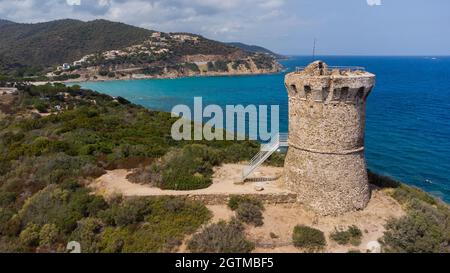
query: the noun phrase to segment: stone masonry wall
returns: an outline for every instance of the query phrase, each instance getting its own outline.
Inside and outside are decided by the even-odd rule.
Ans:
[[[293,193],[286,193],[280,194],[282,193],[272,194],[263,194],[260,193],[256,194],[241,194],[238,196],[243,196],[253,198],[260,201],[264,204],[292,204],[297,203],[298,197],[297,199],[297,194]],[[189,200],[202,202],[205,205],[227,205],[230,199],[235,194],[188,194],[184,195],[174,195],[173,197],[185,198]],[[133,199],[137,197],[135,196],[133,197],[127,197],[127,199]]]

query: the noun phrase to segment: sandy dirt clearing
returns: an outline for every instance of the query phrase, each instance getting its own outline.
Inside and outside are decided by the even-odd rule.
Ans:
[[[126,177],[132,171],[121,169],[109,171],[89,185],[96,190],[98,194],[107,195],[120,194],[126,197],[137,196],[155,196],[170,195],[177,196],[192,195],[243,194],[281,194],[292,193],[288,190],[284,189],[279,181],[262,182],[252,183],[246,183],[242,185],[236,185],[235,182],[239,182],[244,165],[236,164],[227,164],[223,166],[215,169],[212,186],[206,189],[190,191],[180,191],[164,190],[146,185],[136,184],[129,181]],[[253,178],[260,177],[266,177],[270,178],[280,176],[282,172],[283,168],[267,167],[261,167],[253,176]],[[265,189],[262,191],[257,191],[254,186],[260,186]]]
[[[403,209],[393,198],[388,195],[387,190],[374,188],[372,192],[372,198],[367,208],[362,211],[353,212],[340,216],[319,217],[298,203],[286,204],[271,204],[265,205],[264,218],[264,225],[260,227],[246,226],[246,232],[248,237],[256,246],[255,252],[260,253],[297,253],[305,251],[292,246],[292,235],[294,227],[301,224],[317,228],[324,232],[327,239],[327,245],[323,252],[331,252],[344,253],[352,250],[367,251],[367,244],[372,241],[376,241],[383,236],[384,226],[390,218],[399,218],[405,214]],[[122,169],[110,171],[89,185],[99,194],[107,196],[114,194],[120,194],[127,197],[138,196],[160,196],[165,195],[184,196],[188,195],[247,194],[281,194],[292,193],[283,188],[281,179],[270,182],[246,183],[242,185],[235,184],[239,179],[244,164],[228,164],[215,169],[212,186],[206,189],[194,191],[169,191],[144,185],[135,184],[125,179],[131,171]],[[329,239],[329,235],[337,228],[346,228],[354,224],[364,232],[361,245],[356,247],[350,245],[342,246]],[[207,205],[208,209],[214,214],[210,223],[215,223],[221,220],[230,220],[235,214],[224,204],[222,205]],[[253,178],[270,177],[276,177],[282,174],[282,168],[269,167],[263,166],[255,174]],[[189,239],[188,237],[178,251],[186,251],[186,243]],[[256,191],[255,185],[264,187],[263,192]],[[279,238],[272,238],[271,233],[275,234]]]
[[[372,198],[368,206],[365,210],[346,214],[341,216],[334,217],[330,216],[326,217],[320,217],[309,211],[300,204],[288,204],[266,205],[264,215],[264,225],[261,227],[246,226],[246,231],[248,238],[256,244],[256,248],[254,252],[261,253],[299,253],[304,251],[293,246],[292,241],[292,235],[294,227],[302,224],[316,228],[324,232],[327,239],[327,247],[323,250],[324,252],[345,253],[351,250],[358,250],[362,252],[367,252],[367,244],[372,241],[376,241],[383,236],[384,227],[388,220],[392,218],[398,218],[404,215],[402,207],[383,190],[373,189]],[[356,247],[351,245],[342,246],[329,239],[329,235],[337,228],[346,228],[354,224],[363,231],[363,236],[361,245]],[[211,222],[217,222],[220,220],[229,220],[234,216],[234,212],[230,210],[224,205],[207,206],[215,214]],[[270,233],[276,234],[278,238],[271,238]]]

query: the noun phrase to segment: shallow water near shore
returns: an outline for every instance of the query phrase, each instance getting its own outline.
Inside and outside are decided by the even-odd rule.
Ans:
[[[321,56],[320,58],[330,65],[345,66],[364,66],[368,71],[377,74],[377,85],[369,98],[367,109],[366,151],[369,168],[381,174],[390,176],[406,183],[423,189],[445,200],[450,203],[450,57],[365,57]],[[215,77],[204,77],[173,79],[96,82],[77,83],[81,86],[114,96],[121,96],[133,102],[155,110],[171,111],[174,105],[183,104],[192,106],[194,97],[203,97],[203,105],[216,104],[221,106],[230,105],[280,105],[280,131],[288,132],[288,108],[287,93],[284,86],[284,73],[270,75]],[[290,72],[297,66],[303,66],[312,61],[311,57],[295,57],[281,62]]]

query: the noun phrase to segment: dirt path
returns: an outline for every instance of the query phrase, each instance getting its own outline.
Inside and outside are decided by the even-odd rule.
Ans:
[[[215,173],[213,177],[213,185],[206,189],[190,191],[182,191],[162,190],[158,188],[145,185],[136,184],[132,183],[126,178],[130,171],[121,169],[110,171],[92,183],[91,187],[95,189],[99,194],[105,195],[120,194],[127,197],[132,196],[151,196],[172,195],[176,196],[191,195],[246,194],[285,194],[290,192],[282,187],[282,184],[278,181],[251,183],[246,183],[243,185],[236,185],[235,182],[239,182],[244,165],[236,164],[228,164],[215,169]],[[268,167],[262,167],[254,175],[254,177],[276,177],[280,176],[282,172],[282,168]],[[256,191],[255,186],[263,187],[264,191]]]

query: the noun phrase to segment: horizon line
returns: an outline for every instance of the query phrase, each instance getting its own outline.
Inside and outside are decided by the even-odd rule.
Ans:
[[[400,55],[380,54],[353,54],[321,54],[317,55],[316,53],[316,57],[450,57],[450,54],[446,55],[436,54],[438,55],[428,54],[423,54],[425,55],[420,54],[414,55],[416,54],[406,55]],[[308,54],[289,54],[277,53],[279,54],[286,57],[312,57],[312,55]]]

